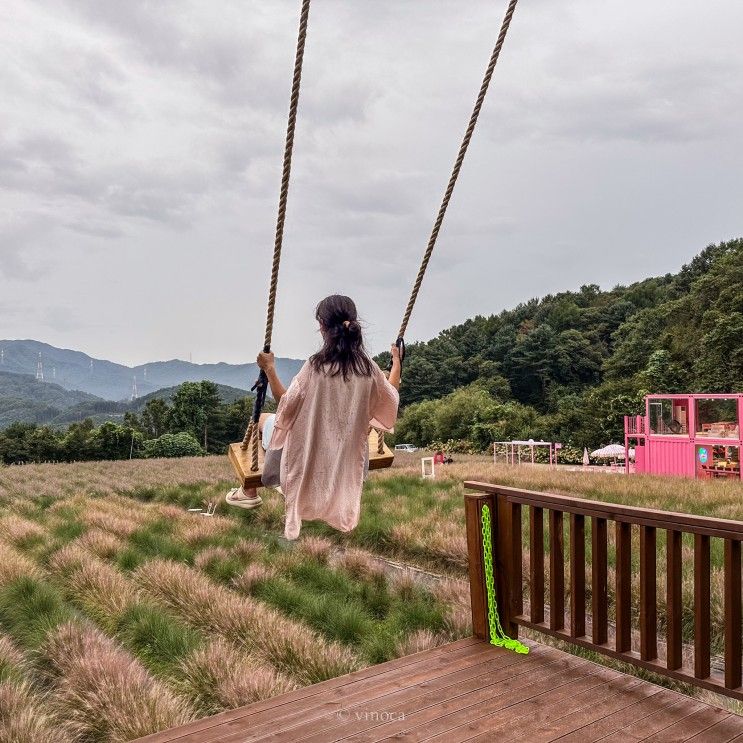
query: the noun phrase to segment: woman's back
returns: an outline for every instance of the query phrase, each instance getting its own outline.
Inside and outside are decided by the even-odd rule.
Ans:
[[[371,376],[351,375],[346,378],[315,370],[308,361],[288,389],[277,416],[271,448],[283,448],[281,468],[281,483],[286,499],[286,537],[292,539],[298,536],[302,519],[321,519],[342,531],[349,531],[358,524],[369,428],[373,425],[388,430],[394,426],[399,399],[398,394],[375,364]]]
[[[351,531],[358,523],[370,426],[390,431],[395,423],[399,401],[398,392],[364,350],[361,328],[353,300],[341,295],[331,295],[318,304],[316,315],[323,340],[322,348],[308,360],[285,392],[279,384],[280,400],[268,451],[281,450],[280,480],[286,503],[285,536],[290,539],[298,537],[302,519],[321,519],[341,531]],[[391,379],[399,384],[400,363],[397,349],[393,347],[393,367]]]

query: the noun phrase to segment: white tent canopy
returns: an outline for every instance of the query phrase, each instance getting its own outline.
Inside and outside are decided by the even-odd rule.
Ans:
[[[611,444],[595,451],[591,452],[591,457],[600,458],[625,458],[625,447],[618,444]]]

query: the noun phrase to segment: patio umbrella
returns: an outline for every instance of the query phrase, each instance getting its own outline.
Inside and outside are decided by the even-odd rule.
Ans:
[[[611,444],[607,446],[590,453],[592,457],[603,458],[625,458],[625,450],[624,446],[617,444]]]
[[[589,466],[590,462],[589,456],[587,448],[584,447],[584,449],[582,461],[583,466]]]

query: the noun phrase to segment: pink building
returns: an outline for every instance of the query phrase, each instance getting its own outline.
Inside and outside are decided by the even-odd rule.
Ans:
[[[627,467],[629,472],[629,449],[635,448],[635,472],[703,478],[730,478],[741,479],[741,460],[743,408],[743,394],[686,394],[648,395],[645,399],[646,408],[644,416],[625,416],[625,446]]]

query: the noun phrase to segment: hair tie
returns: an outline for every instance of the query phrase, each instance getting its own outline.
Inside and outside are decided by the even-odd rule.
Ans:
[[[347,320],[343,322],[343,326],[347,329],[350,327],[351,321]]]

